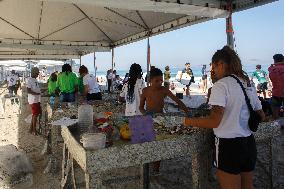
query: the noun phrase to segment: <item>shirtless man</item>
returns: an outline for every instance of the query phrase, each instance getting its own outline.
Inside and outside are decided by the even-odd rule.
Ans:
[[[140,104],[139,108],[140,112],[144,115],[146,114],[157,113],[163,113],[164,103],[164,99],[168,96],[179,105],[179,107],[185,111],[188,115],[189,110],[188,109],[183,102],[178,99],[170,90],[162,86],[163,80],[163,74],[161,70],[157,68],[152,68],[150,74],[150,86],[143,89],[142,94],[140,100]],[[144,107],[146,101],[146,109],[145,111]]]

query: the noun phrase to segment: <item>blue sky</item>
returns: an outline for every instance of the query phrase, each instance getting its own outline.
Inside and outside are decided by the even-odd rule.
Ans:
[[[236,49],[242,61],[243,65],[248,68],[252,68],[257,64],[268,65],[272,63],[272,58],[273,54],[278,53],[284,54],[284,0],[280,1],[233,14],[233,24],[234,28]],[[216,50],[222,48],[227,42],[225,30],[225,19],[218,19],[191,26],[156,36],[150,38],[151,52],[151,64],[163,69],[167,65],[174,67],[182,68],[185,62],[191,62],[192,66],[196,68],[204,64],[209,64],[212,56]],[[146,68],[146,59],[147,41],[144,40],[120,47],[115,48],[115,61],[117,70],[128,70],[130,66],[133,62],[139,63],[144,68]],[[111,52],[96,53],[96,63],[99,71],[106,70],[111,68]],[[91,55],[86,55],[82,57],[82,63],[87,66],[90,70],[93,70],[93,54]]]

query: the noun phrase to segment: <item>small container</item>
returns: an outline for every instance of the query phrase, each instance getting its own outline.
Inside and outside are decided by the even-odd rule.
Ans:
[[[83,134],[80,140],[80,141],[83,145],[84,148],[90,150],[96,150],[100,149],[105,148],[106,140],[106,135],[102,133],[86,133],[84,134]]]

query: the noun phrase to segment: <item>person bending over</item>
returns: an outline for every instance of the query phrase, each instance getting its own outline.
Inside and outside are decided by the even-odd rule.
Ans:
[[[80,77],[84,78],[83,79],[83,92],[84,96],[86,96],[87,101],[96,100],[102,100],[102,95],[100,91],[99,86],[98,84],[95,76],[91,74],[90,75],[86,66],[82,65],[79,69]]]
[[[168,88],[162,86],[163,80],[163,74],[161,70],[157,68],[153,68],[150,72],[150,86],[143,89],[140,102],[140,106],[139,107],[140,111],[143,115],[148,114],[159,113],[163,113],[164,103],[164,99],[168,96],[179,105],[179,107],[183,110],[188,114],[189,112],[188,108],[186,107],[184,103],[175,96],[174,95]],[[144,108],[146,102],[146,111]]]

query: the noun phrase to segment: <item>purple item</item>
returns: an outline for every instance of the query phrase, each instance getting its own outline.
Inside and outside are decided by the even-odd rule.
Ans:
[[[148,142],[154,141],[156,137],[155,134],[155,132],[153,128],[153,120],[151,116],[137,116],[129,118],[129,125],[131,133],[131,143],[134,144]]]

